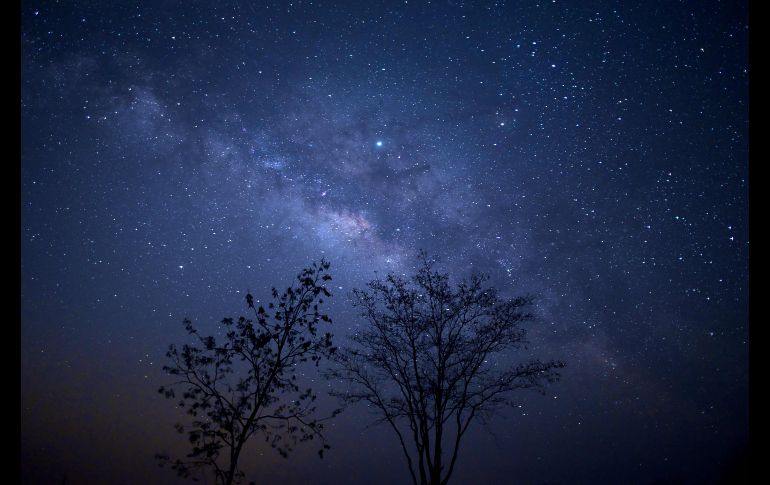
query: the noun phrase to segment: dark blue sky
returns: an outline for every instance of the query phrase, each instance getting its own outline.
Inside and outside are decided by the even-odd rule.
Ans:
[[[519,406],[473,432],[464,444],[454,483],[626,483],[717,481],[746,449],[748,437],[748,18],[745,2],[402,1],[310,2],[21,2],[21,470],[25,483],[57,483],[65,473],[70,483],[173,483],[173,473],[156,467],[152,455],[184,444],[171,425],[183,415],[154,391],[169,379],[160,371],[167,345],[185,340],[181,320],[188,316],[212,333],[221,317],[243,314],[246,290],[266,299],[270,286],[285,286],[299,269],[324,255],[332,264],[335,291],[329,309],[340,344],[358,323],[345,298],[350,290],[385,272],[411,273],[419,248],[428,250],[458,279],[474,270],[486,272],[504,295],[535,294],[539,320],[530,330],[532,355],[567,361],[563,379],[544,396],[522,394]],[[311,446],[286,460],[256,445],[242,464],[252,478],[265,483],[402,483],[409,479],[395,439],[361,408],[342,414],[327,435],[333,450],[320,462]],[[308,373],[321,389],[328,384]]]

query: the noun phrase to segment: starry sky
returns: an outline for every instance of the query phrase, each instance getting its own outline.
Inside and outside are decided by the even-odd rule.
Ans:
[[[266,299],[271,286],[285,287],[302,267],[325,256],[332,264],[331,330],[340,344],[360,323],[347,300],[350,290],[387,271],[410,275],[423,248],[456,278],[484,271],[503,295],[535,294],[538,319],[530,328],[531,355],[567,361],[562,380],[545,393],[516,396],[521,403],[471,431],[463,446],[453,483],[653,483],[710,483],[727,476],[748,447],[748,8],[740,1],[326,1],[23,1],[21,9],[21,476],[29,483],[175,483],[173,471],[156,467],[154,453],[184,451],[185,440],[171,426],[184,416],[155,390],[169,380],[161,370],[167,345],[186,341],[181,319],[188,317],[213,333],[222,317],[243,315],[246,291]],[[340,415],[326,433],[332,448],[321,462],[309,446],[286,459],[256,443],[241,463],[250,478],[262,483],[391,484],[410,480],[396,440],[365,408],[353,408]],[[322,391],[332,385],[310,372],[304,376]],[[521,357],[504,355],[501,364]]]

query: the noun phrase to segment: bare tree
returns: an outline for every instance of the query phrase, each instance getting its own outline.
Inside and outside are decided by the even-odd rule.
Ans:
[[[295,285],[281,294],[273,287],[272,294],[275,303],[270,303],[267,310],[261,306],[255,306],[251,293],[246,296],[247,307],[253,312],[253,318],[225,318],[222,322],[227,332],[222,343],[212,336],[203,337],[188,319],[184,321],[186,330],[195,340],[195,344],[185,344],[180,351],[175,345],[170,345],[167,356],[172,362],[163,369],[179,380],[158,390],[168,398],[176,398],[175,390],[182,390],[178,403],[194,418],[189,425],[176,424],[177,431],[187,434],[192,450],[182,459],[172,460],[168,455],[156,455],[162,464],[170,464],[182,477],[189,477],[197,469],[213,473],[218,484],[236,484],[244,475],[238,468],[238,461],[245,443],[256,434],[260,434],[285,458],[296,442],[318,439],[320,443],[319,456],[329,447],[324,440],[322,419],[316,418],[314,403],[316,396],[310,388],[301,390],[297,382],[298,364],[309,360],[317,366],[322,358],[334,353],[330,333],[318,334],[319,322],[332,322],[329,317],[318,310],[324,298],[332,296],[324,285],[332,278],[328,273],[329,263],[324,260],[298,273]]]
[[[395,431],[401,446],[414,484],[445,485],[453,474],[462,438],[473,421],[490,417],[501,406],[511,403],[509,393],[519,389],[543,390],[545,385],[558,379],[563,362],[534,360],[501,369],[493,355],[520,348],[525,344],[525,330],[520,326],[534,317],[525,311],[531,298],[500,299],[495,288],[483,286],[488,277],[474,276],[452,289],[448,275],[433,270],[433,263],[422,253],[422,264],[410,282],[393,274],[369,283],[367,289],[353,291],[354,302],[369,325],[351,337],[354,345],[338,351],[334,358],[338,365],[329,376],[349,383],[349,390],[334,392],[346,403],[366,402]]]

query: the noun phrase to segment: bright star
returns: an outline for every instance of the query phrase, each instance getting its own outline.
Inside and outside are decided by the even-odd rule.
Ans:
[[[381,147],[383,144],[383,142],[381,141],[377,141],[376,144],[376,146]]]

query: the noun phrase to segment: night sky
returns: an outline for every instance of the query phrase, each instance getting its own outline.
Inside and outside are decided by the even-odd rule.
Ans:
[[[271,286],[286,287],[301,268],[325,256],[330,262],[334,295],[327,306],[337,344],[361,324],[347,300],[350,291],[389,271],[410,275],[423,248],[456,278],[484,271],[504,296],[536,295],[538,320],[530,327],[528,352],[499,357],[501,364],[527,356],[566,361],[562,380],[543,394],[518,394],[519,405],[469,432],[452,483],[709,483],[727,475],[748,447],[748,14],[743,1],[447,1],[107,2],[95,1],[21,2],[21,474],[23,483],[176,483],[173,471],[156,466],[155,452],[183,453],[186,439],[172,428],[185,415],[155,391],[170,380],[162,371],[167,345],[187,341],[181,319],[188,317],[211,334],[222,317],[244,315],[247,290],[265,301]],[[240,465],[256,483],[393,484],[410,480],[396,437],[362,406],[343,412],[326,432],[332,449],[319,461],[313,446],[302,447],[286,461],[267,446],[255,444]],[[323,393],[332,385],[310,370],[304,374]]]

